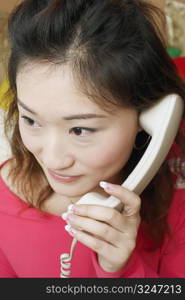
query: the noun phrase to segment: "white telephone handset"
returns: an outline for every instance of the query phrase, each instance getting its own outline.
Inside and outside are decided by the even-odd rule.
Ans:
[[[149,183],[157,172],[165,158],[173,142],[175,137],[178,130],[179,124],[181,120],[183,112],[183,101],[180,96],[175,94],[172,94],[165,97],[152,107],[144,111],[140,114],[139,121],[141,127],[151,136],[151,140],[143,156],[136,166],[135,168],[122,185],[124,187],[134,192],[139,196],[145,188]],[[121,210],[122,206],[119,200],[112,196],[106,198],[102,196],[97,193],[88,193],[81,197],[81,199],[75,204],[91,204],[102,205],[112,207]]]
[[[177,133],[182,116],[184,107],[184,103],[181,97],[176,94],[171,94],[158,101],[155,105],[148,109],[147,109],[140,114],[139,119],[140,126],[151,136],[151,140],[142,157],[134,169],[122,185],[124,187],[134,192],[139,196],[157,172],[169,151]],[[111,207],[121,211],[123,206],[118,198],[111,196],[106,198],[97,193],[92,192],[84,195],[76,204],[90,204],[101,205]],[[67,277],[70,273],[70,262],[76,241],[74,238],[73,241],[70,254],[66,253],[61,255],[61,277]]]

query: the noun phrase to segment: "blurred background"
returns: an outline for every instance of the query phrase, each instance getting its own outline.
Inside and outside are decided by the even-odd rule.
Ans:
[[[165,13],[167,24],[166,28],[162,28],[166,41],[167,46],[167,50],[169,54],[174,60],[182,77],[185,78],[185,0],[148,0],[146,1],[151,2],[160,7]],[[3,126],[3,122],[4,112],[6,108],[1,100],[3,95],[7,88],[7,82],[5,78],[6,77],[7,63],[9,52],[9,48],[7,36],[7,23],[8,17],[11,11],[22,0],[0,0],[0,163],[6,159],[11,155],[10,151],[9,146],[4,135]]]

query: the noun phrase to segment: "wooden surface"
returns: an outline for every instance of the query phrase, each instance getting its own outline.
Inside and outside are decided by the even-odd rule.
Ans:
[[[185,0],[174,0],[177,2],[185,3]]]
[[[15,6],[21,1],[19,0],[0,0],[0,9],[1,11],[10,12],[14,7]]]

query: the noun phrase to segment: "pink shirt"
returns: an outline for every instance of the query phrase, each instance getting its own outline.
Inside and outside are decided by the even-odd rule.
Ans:
[[[56,278],[60,276],[60,253],[69,253],[72,240],[72,237],[65,231],[64,227],[66,223],[61,217],[47,213],[42,212],[35,208],[30,208],[18,215],[20,210],[29,206],[12,192],[0,177],[0,277],[29,277],[36,278],[40,277],[45,278],[47,277]],[[150,242],[143,232],[141,225],[138,234],[137,241],[137,245],[125,267],[117,272],[113,273],[105,272],[99,265],[97,261],[96,253],[79,242],[76,245],[72,260],[71,277],[79,277],[83,278],[94,277],[125,277],[129,278],[156,277],[185,277],[185,188],[176,188],[174,194],[173,201],[169,213],[169,222],[173,234],[171,238],[167,237],[161,247],[153,252],[149,252],[146,248],[150,245]],[[1,167],[6,161],[0,164]]]

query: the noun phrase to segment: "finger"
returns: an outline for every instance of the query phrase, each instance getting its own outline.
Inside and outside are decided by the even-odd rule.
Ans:
[[[91,235],[86,232],[79,230],[76,229],[69,225],[66,229],[69,233],[79,241],[85,245],[90,248],[97,253],[102,256],[109,259],[110,257],[110,252],[112,256],[113,254],[117,248],[116,249],[113,245],[109,244],[105,241],[99,239]]]
[[[102,262],[102,258],[107,261],[106,262],[106,267],[110,269],[109,270],[107,269],[108,272],[114,272],[121,268],[124,262],[126,262],[128,258],[128,253],[122,249],[119,249],[110,244],[109,244],[104,241],[100,240],[93,236],[92,236],[85,232],[77,230],[69,226],[67,230],[70,234],[80,242],[97,253],[99,258],[101,257]],[[132,251],[135,247],[131,247],[133,248]]]
[[[102,240],[103,240],[115,246],[115,247],[119,247],[122,245],[123,235],[120,231],[117,230],[103,222],[96,221],[96,220],[84,217],[79,216],[72,214],[68,214],[66,218],[66,221],[74,228],[78,230],[82,230],[96,236]]]
[[[119,199],[124,205],[124,214],[128,216],[137,216],[140,210],[141,202],[140,197],[133,192],[127,189],[120,185],[112,184],[107,182],[101,181],[100,184],[101,187],[104,188],[105,191],[111,195]]]
[[[79,205],[72,205],[68,211],[68,212],[72,212],[73,214],[89,218],[106,223],[110,225],[112,227],[121,232],[125,231],[125,222],[121,213],[112,208],[104,206],[98,205],[81,204]],[[64,213],[62,216],[66,217],[68,213]]]

